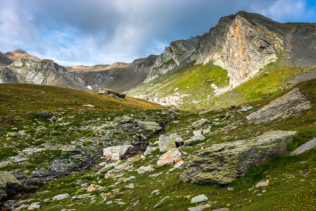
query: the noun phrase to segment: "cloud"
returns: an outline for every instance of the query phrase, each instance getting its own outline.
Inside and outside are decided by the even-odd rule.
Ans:
[[[307,21],[315,19],[315,8],[308,8],[307,0],[237,0],[145,0],[44,0],[0,0],[0,50],[5,51],[21,48],[39,57],[53,59],[63,64],[92,64],[111,63],[117,61],[129,62],[136,58],[148,56],[150,54],[159,54],[171,41],[179,39],[186,39],[192,36],[202,34],[217,23],[221,16],[232,14],[240,10],[261,13],[280,22],[293,21]]]

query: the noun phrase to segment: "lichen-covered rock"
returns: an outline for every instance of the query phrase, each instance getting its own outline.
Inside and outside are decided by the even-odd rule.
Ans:
[[[20,191],[23,190],[23,186],[22,185],[13,175],[8,172],[2,171],[0,171],[0,202],[7,198],[7,197],[12,196],[16,194]]]
[[[125,99],[126,95],[126,94],[115,91],[111,89],[102,88],[100,89],[99,89],[98,93],[99,95],[103,95],[113,97],[115,97],[119,99]]]
[[[176,133],[172,133],[168,135],[161,135],[159,138],[158,144],[159,146],[160,152],[165,152],[172,148],[175,148],[177,145],[178,143],[179,145],[184,142],[183,141],[181,137],[177,134]]]
[[[297,88],[294,89],[288,93],[274,100],[259,110],[247,116],[247,119],[251,122],[258,123],[270,121],[279,118],[287,118],[287,117],[300,114],[303,111],[311,108],[311,104],[310,102],[304,94]]]
[[[162,128],[159,124],[155,122],[145,121],[137,121],[138,126],[143,129],[145,130],[156,131],[161,130]]]
[[[297,132],[293,131],[271,131],[263,134],[263,135],[249,139],[219,144],[215,144],[208,148],[199,151],[188,157],[183,167],[186,170],[181,174],[180,178],[185,182],[200,184],[208,184],[212,183],[227,184],[232,182],[238,177],[245,175],[249,168],[259,164],[271,158],[276,155],[286,152],[288,143],[292,141],[293,136],[297,135]]]

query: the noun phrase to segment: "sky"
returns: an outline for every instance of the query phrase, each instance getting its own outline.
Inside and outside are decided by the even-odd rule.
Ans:
[[[217,24],[220,17],[236,13],[240,10],[259,13],[279,22],[316,22],[316,0],[0,0],[0,52],[6,52],[16,49],[22,49],[35,56],[51,59],[62,65],[72,65],[81,64],[85,65],[104,64],[111,64],[115,62],[130,62],[137,58],[146,57],[151,54],[160,54],[171,41],[182,39],[187,39],[192,36],[201,35]]]

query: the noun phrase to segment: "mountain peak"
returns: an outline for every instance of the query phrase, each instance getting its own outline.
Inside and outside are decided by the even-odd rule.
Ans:
[[[41,59],[35,56],[29,54],[25,51],[21,49],[17,49],[6,53],[6,56],[10,58],[11,60],[15,61],[21,59],[28,59],[37,61],[41,60]]]

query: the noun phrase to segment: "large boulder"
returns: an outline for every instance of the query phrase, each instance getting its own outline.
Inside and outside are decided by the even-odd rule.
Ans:
[[[13,175],[8,172],[2,171],[0,171],[0,202],[4,200],[8,197],[12,196],[23,190],[23,186],[22,185]]]
[[[313,139],[300,146],[292,152],[289,154],[293,156],[294,155],[299,155],[308,151],[316,147],[316,138]]]
[[[114,161],[119,161],[127,152],[133,146],[129,145],[123,145],[119,146],[115,146],[109,147],[103,149],[103,156],[110,160],[116,162]]]
[[[137,121],[138,127],[143,129],[145,130],[154,131],[158,131],[162,129],[162,128],[159,124],[155,122],[145,121]]]
[[[177,163],[182,160],[182,156],[181,152],[177,149],[175,148],[173,148],[158,158],[157,165],[160,166],[169,165],[173,165]]]
[[[284,95],[274,100],[259,110],[247,116],[247,119],[251,122],[257,123],[266,122],[279,118],[287,118],[287,117],[300,114],[303,111],[311,108],[311,104],[310,102],[304,94],[297,88],[296,88]]]
[[[182,181],[191,183],[202,184],[208,184],[212,183],[227,184],[232,182],[238,177],[245,175],[249,168],[266,161],[276,155],[287,152],[287,144],[292,141],[292,137],[298,133],[294,131],[271,131],[263,134],[263,135],[253,138],[245,140],[240,140],[232,142],[217,144],[205,149],[198,151],[189,157],[185,162],[183,167],[185,170],[180,177]]]
[[[159,138],[158,144],[159,146],[160,152],[165,152],[172,148],[176,148],[177,144],[178,146],[183,144],[183,140],[179,135],[175,133],[172,133],[168,135],[161,135]]]

